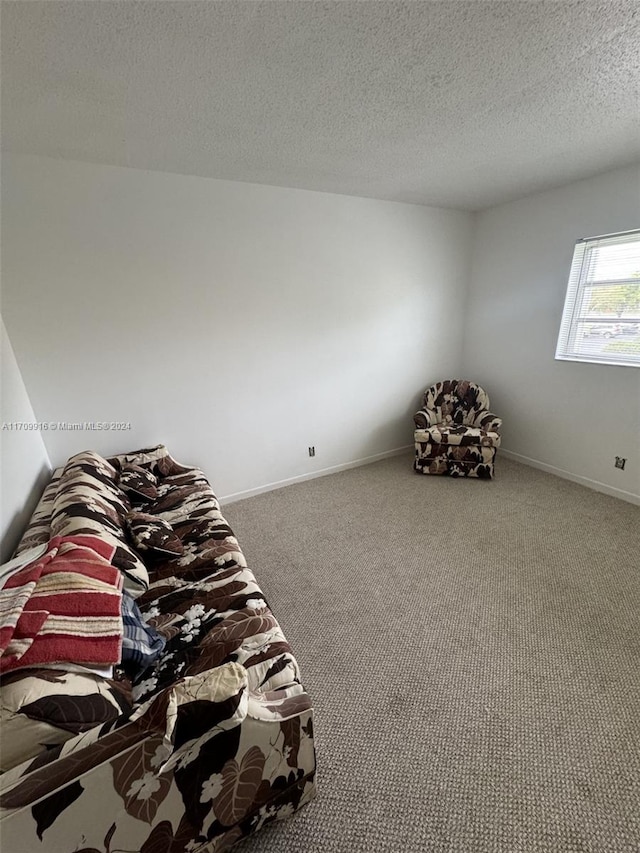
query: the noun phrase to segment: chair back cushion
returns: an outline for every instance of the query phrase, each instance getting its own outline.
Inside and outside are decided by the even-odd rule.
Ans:
[[[424,395],[424,407],[436,411],[438,423],[464,425],[473,425],[476,417],[482,410],[489,410],[489,398],[487,393],[477,384],[467,380],[452,379],[439,382],[427,389]]]

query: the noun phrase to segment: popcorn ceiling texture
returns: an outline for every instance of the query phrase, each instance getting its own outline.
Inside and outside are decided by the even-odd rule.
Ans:
[[[509,2],[450,0],[439,2],[305,2],[298,0],[255,2],[72,2],[4,2],[2,7],[3,143],[6,150],[100,163],[474,210],[640,160],[639,62],[640,8],[637,2]]]

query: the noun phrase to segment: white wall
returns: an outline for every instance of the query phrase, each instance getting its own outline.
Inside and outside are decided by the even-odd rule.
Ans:
[[[412,413],[426,384],[458,372],[473,217],[467,213],[373,200],[23,156],[3,157],[3,313],[38,419],[50,421],[131,421],[128,432],[48,432],[43,435],[54,465],[87,446],[106,454],[164,441],[177,459],[201,466],[224,497],[412,444]],[[309,459],[307,446],[316,445],[317,457]]]
[[[556,361],[554,356],[575,240],[640,227],[640,169],[632,166],[484,211],[478,216],[463,351],[463,369],[476,377],[490,393],[493,410],[504,417],[503,447],[552,470],[627,499],[640,499],[640,372],[638,368]],[[628,458],[624,472],[613,468],[615,455]]]
[[[51,471],[48,455],[39,432],[18,428],[22,425],[35,424],[35,416],[3,322],[0,317],[1,355],[0,419],[0,562],[6,561],[12,554],[47,481]]]

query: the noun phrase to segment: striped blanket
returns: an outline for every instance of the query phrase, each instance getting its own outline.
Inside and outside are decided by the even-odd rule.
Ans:
[[[0,674],[15,669],[53,663],[71,662],[93,666],[106,666],[120,662],[123,630],[121,612],[122,574],[110,564],[115,548],[95,536],[78,535],[52,538],[43,555],[3,577],[0,592]]]

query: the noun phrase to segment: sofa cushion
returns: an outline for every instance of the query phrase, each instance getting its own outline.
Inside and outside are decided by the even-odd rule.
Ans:
[[[51,480],[45,489],[21,539],[16,550],[16,555],[40,545],[46,545],[51,536],[50,528],[52,507],[58,490],[59,481],[63,471],[63,467],[59,467],[53,472]]]
[[[2,724],[2,772],[42,752],[43,744],[55,745],[105,722],[114,721],[124,714],[128,715],[132,710],[131,688],[128,680],[107,679],[77,667],[70,670],[64,667],[25,669],[3,677],[0,693],[0,713]]]
[[[92,451],[85,451],[70,458],[61,473],[56,493],[51,504],[50,536],[69,536],[81,534],[96,535],[116,548],[112,562],[124,575],[124,586],[135,596],[141,594],[149,585],[148,572],[144,563],[127,542],[125,528],[125,518],[132,505],[117,484],[118,472],[108,461]]]
[[[101,521],[118,530],[121,526],[121,519],[130,507],[126,497],[119,488],[117,482],[118,472],[109,462],[94,451],[85,451],[75,455],[68,460],[63,469],[59,481],[52,514],[53,519],[61,508],[67,506],[66,496],[72,495],[82,489],[87,501],[87,506],[94,514],[99,516]]]
[[[133,463],[129,463],[122,466],[118,480],[118,484],[121,490],[127,494],[132,501],[141,500],[147,501],[155,499],[158,495],[157,486],[157,478],[152,472]]]
[[[132,511],[126,515],[127,526],[135,546],[140,552],[149,552],[162,557],[182,555],[184,549],[183,545],[171,526],[167,521],[147,513]]]

